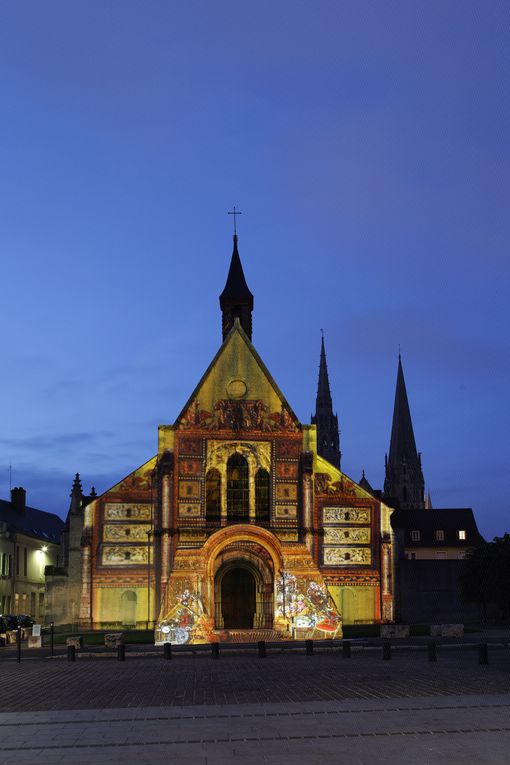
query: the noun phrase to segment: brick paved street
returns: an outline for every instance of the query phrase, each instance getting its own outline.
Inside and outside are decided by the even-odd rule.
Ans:
[[[324,653],[309,657],[302,654],[270,654],[265,660],[253,655],[228,654],[215,661],[206,655],[176,657],[165,662],[160,655],[145,658],[127,654],[125,663],[112,658],[78,658],[74,664],[62,659],[26,659],[19,665],[12,660],[1,660],[2,684],[0,711],[19,711],[59,709],[114,708],[141,706],[266,703],[353,699],[394,698],[458,694],[510,693],[510,650],[501,648],[491,650],[489,665],[479,665],[475,649],[446,649],[439,653],[437,663],[428,663],[425,651],[394,651],[392,661],[383,661],[381,652],[376,650],[353,652],[352,659],[343,659],[339,653]]]
[[[147,765],[183,762],[189,765],[260,765],[286,765],[309,762],[331,765],[347,760],[357,765],[408,764],[411,751],[413,765],[454,765],[468,762],[507,765],[510,748],[510,649],[491,649],[489,665],[480,665],[474,648],[441,650],[437,663],[428,663],[425,650],[395,651],[391,661],[383,661],[381,651],[356,650],[350,660],[335,652],[308,657],[302,654],[271,654],[265,659],[232,653],[215,660],[206,655],[180,656],[165,662],[161,656],[141,657],[128,653],[125,663],[113,657],[79,658],[74,664],[62,659],[25,658],[19,666],[7,653],[0,658],[2,680],[0,734],[2,765],[51,765],[59,763],[104,765],[117,762]]]

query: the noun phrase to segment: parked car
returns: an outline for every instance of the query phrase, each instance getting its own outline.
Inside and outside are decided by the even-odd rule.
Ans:
[[[11,615],[0,615],[0,633],[5,633],[9,631],[16,630],[18,627],[18,620],[17,616]]]

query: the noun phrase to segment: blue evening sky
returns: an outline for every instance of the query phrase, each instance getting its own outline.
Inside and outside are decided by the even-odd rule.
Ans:
[[[434,507],[473,506],[482,533],[489,537],[510,530],[508,497],[510,416],[509,265],[510,7],[507,2],[458,0],[304,1],[20,0],[0,3],[0,251],[2,260],[0,416],[0,496],[8,497],[10,462],[13,485],[25,486],[30,504],[65,515],[74,472],[80,471],[86,489],[104,490],[156,452],[158,423],[172,423],[222,341],[219,302],[231,255],[231,205],[241,208],[239,247],[248,283],[255,296],[254,344],[296,412],[307,423],[315,404],[321,326],[325,331],[333,401],[340,418],[344,472],[358,480],[363,467],[372,485],[380,488],[389,441],[399,343],[401,348],[417,443]]]

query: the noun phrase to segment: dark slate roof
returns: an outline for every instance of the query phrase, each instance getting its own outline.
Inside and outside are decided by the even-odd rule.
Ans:
[[[234,235],[234,243],[231,261],[227,279],[224,289],[220,296],[220,305],[223,310],[225,302],[240,302],[242,303],[249,302],[253,308],[253,296],[247,285],[237,247],[237,235]]]
[[[399,510],[392,514],[392,525],[394,529],[401,529],[404,533],[405,547],[429,547],[433,546],[438,548],[450,546],[460,547],[472,546],[484,541],[478,530],[474,516],[471,508],[453,508],[439,509],[420,510]],[[444,530],[444,541],[438,541],[435,536],[435,530]],[[411,538],[411,531],[420,531],[420,540],[414,542]],[[460,529],[466,531],[466,540],[460,540],[457,533]]]
[[[18,532],[44,541],[60,543],[60,534],[65,524],[57,515],[26,506],[23,513],[18,512],[9,501],[0,500],[0,523],[5,523],[9,531]]]
[[[390,465],[399,464],[404,457],[407,461],[412,461],[417,460],[417,452],[411,417],[405,383],[400,354],[399,355],[397,378],[391,436],[389,455],[388,457]]]

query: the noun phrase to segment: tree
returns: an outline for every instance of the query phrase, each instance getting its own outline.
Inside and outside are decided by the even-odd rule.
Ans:
[[[510,622],[510,534],[506,533],[501,537],[495,537],[492,542],[485,542],[470,551],[466,559],[466,566],[465,571],[461,578],[461,584],[464,597],[468,600],[477,602],[482,606],[484,619],[486,618],[487,608],[487,603],[496,603],[506,620]]]

